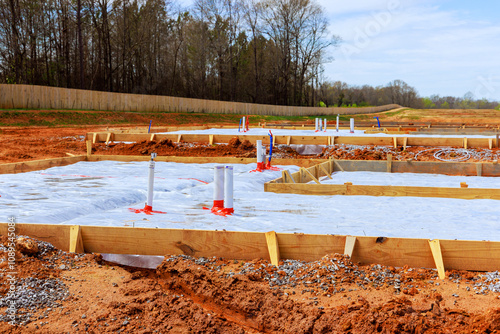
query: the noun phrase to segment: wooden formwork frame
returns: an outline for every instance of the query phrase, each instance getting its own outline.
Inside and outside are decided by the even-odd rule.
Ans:
[[[423,172],[440,174],[469,175],[486,176],[500,176],[500,165],[496,163],[468,163],[426,162],[394,162],[389,154],[387,161],[362,161],[330,160],[308,168],[301,167],[299,171],[291,174],[287,171],[282,171],[282,177],[265,183],[263,188],[266,192],[314,195],[347,195],[388,196],[397,197],[401,196],[470,199],[489,199],[500,200],[500,189],[470,188],[463,182],[455,188],[433,187],[389,186],[357,185],[347,182],[342,185],[328,184],[321,184],[320,180],[323,176],[331,178],[331,174],[335,171],[359,171],[394,172],[394,169],[404,172]],[[444,170],[448,173],[435,173],[439,170]],[[461,173],[456,172],[461,169]]]
[[[332,145],[336,144],[355,145],[384,146],[402,147],[413,146],[448,147],[481,148],[499,148],[499,142],[494,138],[470,138],[466,137],[460,138],[450,138],[428,137],[419,136],[417,137],[393,137],[389,136],[379,137],[355,136],[337,136],[315,135],[310,136],[300,135],[273,135],[274,144],[296,145]],[[228,135],[206,134],[173,134],[157,133],[153,134],[143,133],[96,132],[87,134],[85,138],[93,143],[115,141],[123,142],[160,141],[166,139],[176,142],[205,143],[217,144],[224,143],[228,143],[232,138],[237,137],[241,139],[246,139],[253,143],[261,139],[263,144],[269,144],[269,136],[265,135],[234,134]]]
[[[15,224],[16,235],[26,235],[52,244],[61,250],[74,252],[149,255],[161,256],[182,254],[199,257],[221,257],[232,259],[251,260],[257,258],[268,259],[276,265],[280,259],[291,259],[305,261],[316,261],[328,254],[336,253],[350,255],[353,261],[363,264],[375,263],[390,266],[401,267],[406,265],[411,267],[438,268],[439,276],[444,279],[444,270],[494,271],[500,269],[500,242],[478,241],[396,238],[334,235],[329,234],[319,235],[315,234],[262,232],[244,232],[147,228],[27,224]],[[5,235],[9,227],[8,223],[0,223],[0,235]]]
[[[337,253],[347,254],[355,261],[363,264],[376,263],[391,266],[403,266],[437,268],[440,277],[445,278],[445,269],[484,271],[498,270],[500,266],[500,242],[480,241],[446,240],[325,235],[317,235],[297,233],[291,234],[268,232],[240,232],[118,227],[55,225],[35,224],[15,224],[16,235],[27,235],[50,243],[64,251],[146,255],[185,254],[195,256],[214,256],[238,259],[268,258],[275,265],[282,259],[293,259],[307,261],[317,260],[326,254]],[[127,161],[147,161],[149,156],[113,156],[83,155],[0,165],[0,173],[17,173],[37,170],[66,165],[82,161],[100,161],[104,160]],[[322,172],[326,176],[334,170],[347,170],[357,163],[366,164],[360,168],[367,168],[366,161],[337,161],[332,159],[319,164],[317,160],[298,160],[282,159],[296,166],[298,161],[316,164],[291,175],[285,170],[282,174],[300,185],[310,177],[321,178]],[[254,159],[228,158],[206,158],[158,157],[157,161],[168,161],[190,163],[251,163]],[[0,235],[5,235],[10,223],[0,223]],[[414,162],[413,166],[421,164],[452,164],[454,163]],[[264,185],[281,184],[278,179]],[[370,161],[376,168],[379,161]],[[454,166],[464,166],[464,162]],[[424,169],[430,166],[419,166]]]

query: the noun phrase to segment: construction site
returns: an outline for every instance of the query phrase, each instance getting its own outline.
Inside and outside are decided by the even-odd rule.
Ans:
[[[0,331],[11,333],[411,333],[500,333],[500,205],[500,122],[499,111],[447,110],[412,110],[395,105],[372,108],[300,108],[147,96],[18,85],[0,85],[0,106],[4,114],[0,128],[0,231],[2,247],[0,305]],[[96,117],[105,121],[57,126],[51,124],[58,116],[71,118]],[[25,119],[38,119],[38,124],[27,126],[13,123]],[[108,114],[112,112],[126,118],[117,125]],[[302,119],[286,117],[300,114]]]

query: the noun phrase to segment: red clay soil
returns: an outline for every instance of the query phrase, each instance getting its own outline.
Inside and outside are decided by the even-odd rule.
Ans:
[[[488,287],[485,276],[479,273],[451,272],[446,280],[439,280],[434,270],[384,267],[377,265],[361,266],[351,262],[347,256],[333,254],[311,263],[286,261],[276,268],[263,259],[247,262],[217,258],[196,258],[185,256],[167,256],[155,270],[132,268],[104,262],[99,255],[65,253],[55,249],[48,244],[27,238],[18,238],[16,249],[16,279],[18,284],[30,282],[30,287],[18,290],[17,305],[18,325],[11,325],[5,317],[0,323],[0,332],[6,333],[295,333],[500,333],[500,294],[476,286]],[[5,296],[10,284],[5,274],[0,277],[1,284],[0,295]],[[2,271],[7,272],[6,255],[3,251]],[[3,304],[0,311],[3,318],[6,308]],[[0,241],[7,247],[8,240],[4,237]],[[0,303],[6,303],[3,296]]]
[[[72,155],[86,155],[85,133],[95,131],[102,131],[107,128],[100,127],[56,128],[26,127],[24,128],[0,128],[0,163],[16,162],[50,158],[64,157]],[[206,143],[175,143],[166,140],[164,141],[145,141],[131,144],[113,143],[106,145],[102,143],[94,144],[93,149],[94,154],[112,155],[148,155],[153,152],[163,155],[201,157],[227,156],[231,157],[254,158],[256,154],[254,145],[246,141],[237,140],[227,145],[210,145]],[[329,158],[357,160],[387,160],[387,154],[392,154],[394,160],[403,160],[412,159],[422,161],[437,161],[433,154],[437,151],[430,151],[428,147],[407,147],[406,151],[401,148],[364,146],[335,145],[325,148],[320,155],[301,156],[288,145],[277,145],[273,150],[273,157],[278,158],[308,159],[313,158]],[[469,149],[471,156],[467,161],[471,162],[480,161],[491,161],[500,159],[500,149]],[[451,156],[443,156],[443,158],[456,159],[452,152]]]
[[[0,163],[4,163],[43,159],[48,158],[65,157],[69,154],[78,155],[86,154],[85,136],[86,132],[93,131],[103,130],[103,128],[90,127],[88,128],[53,128],[26,127],[22,128],[0,128]]]

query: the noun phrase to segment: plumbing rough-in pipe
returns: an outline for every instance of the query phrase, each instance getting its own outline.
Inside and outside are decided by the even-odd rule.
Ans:
[[[233,166],[225,166],[224,181],[224,212],[227,213],[232,213],[234,212],[233,205]]]
[[[354,118],[350,118],[350,133],[354,133]]]
[[[216,208],[224,208],[224,166],[220,165],[216,165],[214,169],[214,190],[213,205],[213,209]]]

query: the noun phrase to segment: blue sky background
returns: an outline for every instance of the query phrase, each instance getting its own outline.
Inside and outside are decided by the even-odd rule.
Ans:
[[[368,84],[374,86],[385,85],[394,79],[400,79],[415,87],[421,96],[429,96],[435,94],[462,97],[469,91],[478,99],[483,98],[500,101],[500,1],[430,0],[329,0],[314,0],[324,7],[330,22],[330,32],[343,38],[338,48],[327,51],[335,60],[325,65],[324,79],[331,81],[340,80],[352,85],[361,85]],[[179,0],[187,7],[193,0]]]

